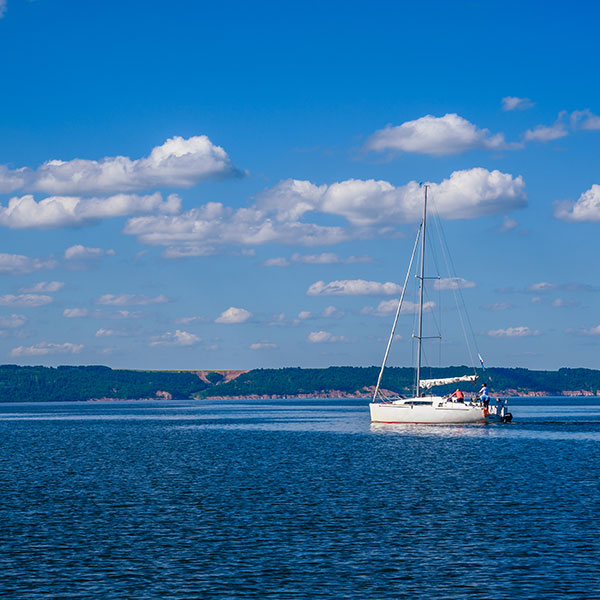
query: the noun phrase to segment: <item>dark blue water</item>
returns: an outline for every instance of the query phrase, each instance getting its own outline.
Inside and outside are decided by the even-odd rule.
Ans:
[[[600,598],[600,399],[558,399],[514,400],[512,425],[438,426],[370,426],[367,402],[350,400],[253,401],[212,404],[189,402],[0,405],[0,598],[47,599],[354,598],[501,599]]]

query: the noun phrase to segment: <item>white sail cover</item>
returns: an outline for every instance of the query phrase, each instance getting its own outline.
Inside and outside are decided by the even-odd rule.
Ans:
[[[426,379],[420,381],[420,387],[426,389],[430,389],[431,387],[444,385],[459,382],[474,382],[479,377],[476,375],[465,375],[456,377],[435,379]]]

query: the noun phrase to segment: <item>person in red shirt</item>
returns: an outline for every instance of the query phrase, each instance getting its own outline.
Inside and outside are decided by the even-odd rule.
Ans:
[[[464,396],[463,392],[459,389],[457,387],[457,390],[451,395],[451,399],[453,397],[455,397],[457,402],[464,402]]]

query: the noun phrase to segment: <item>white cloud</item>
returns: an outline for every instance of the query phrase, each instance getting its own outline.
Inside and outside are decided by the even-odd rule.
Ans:
[[[313,315],[312,314],[310,311],[300,311],[297,318],[300,320],[304,320],[311,319]]]
[[[76,159],[67,161],[57,160],[48,161],[35,170],[26,168],[11,170],[6,167],[0,167],[0,190],[8,191],[20,188],[54,194],[67,194],[72,195],[119,192],[128,192],[151,188],[171,186],[180,187],[189,187],[206,178],[233,176],[241,174],[232,165],[227,153],[220,147],[215,145],[205,136],[195,136],[187,139],[176,136],[166,140],[162,145],[154,148],[148,157],[133,160],[124,156],[109,157],[99,160]]]
[[[256,203],[246,208],[235,209],[213,202],[176,215],[157,215],[132,217],[127,222],[123,233],[136,236],[141,243],[166,247],[163,256],[171,258],[214,255],[230,245],[249,247],[271,243],[308,246],[330,244],[389,233],[391,227],[399,224],[418,221],[422,214],[423,190],[415,180],[397,188],[385,181],[365,180],[350,180],[318,186],[308,181],[285,180],[259,194]],[[523,177],[477,168],[468,170],[453,172],[450,177],[438,184],[430,184],[430,195],[441,217],[453,219],[473,219],[484,215],[501,214],[526,205]],[[343,259],[332,253],[310,255],[294,254],[295,262],[326,264],[337,262],[368,262],[369,257],[351,257]],[[320,213],[343,217],[351,227],[318,225],[300,220],[308,213]],[[263,263],[269,266],[287,266],[286,259],[280,257]]]
[[[88,317],[89,313],[88,309],[78,308],[66,308],[62,313],[64,317],[69,318],[79,318]]]
[[[273,349],[278,348],[277,344],[276,344],[269,342],[258,342],[250,345],[250,349],[253,350],[258,350]]]
[[[193,346],[201,341],[199,337],[193,334],[181,330],[177,330],[174,332],[168,332],[154,339],[149,345],[153,347],[160,346]]]
[[[44,281],[30,286],[18,288],[20,292],[38,293],[54,293],[59,291],[65,286],[64,282],[55,281],[47,282]]]
[[[60,353],[63,354],[75,354],[80,353],[84,346],[80,344],[67,343],[59,344],[47,342],[41,342],[41,343],[28,347],[20,346],[12,349],[10,354],[14,357],[29,356],[37,356]]]
[[[557,289],[558,287],[557,285],[549,282],[540,282],[534,283],[529,285],[527,289],[528,291],[537,292],[542,292],[551,291]]]
[[[585,329],[580,332],[584,334],[584,335],[588,335],[593,336],[600,335],[600,325],[596,326],[589,329]]]
[[[531,303],[536,304],[541,304],[542,302],[542,298],[539,296],[535,296],[531,298]]]
[[[395,314],[397,309],[399,300],[397,299],[390,299],[392,300],[381,301],[376,307],[368,306],[364,307],[361,311],[362,314],[371,314],[380,317],[386,317]],[[404,300],[401,312],[401,314],[412,314],[417,313],[419,309],[419,305],[410,301]],[[436,305],[434,301],[427,301],[423,303],[423,312],[431,312]]]
[[[124,310],[109,311],[99,310],[90,311],[84,308],[67,308],[62,313],[65,318],[78,318],[91,317],[97,319],[105,319],[124,320],[137,319],[143,316],[143,313]]]
[[[179,324],[202,323],[209,321],[210,320],[206,317],[200,316],[194,316],[190,317],[183,317],[176,319],[175,323]]]
[[[4,15],[6,11],[6,0],[0,0],[0,17],[1,19]]]
[[[588,109],[581,111],[574,111],[571,115],[571,124],[574,129],[595,130],[600,129],[600,117],[594,114],[589,110]]]
[[[458,154],[473,149],[478,148],[494,150],[515,147],[506,143],[503,134],[491,135],[488,129],[481,129],[457,114],[453,113],[438,117],[427,115],[416,120],[406,122],[398,126],[389,126],[374,133],[366,142],[366,147],[371,150],[380,151],[390,150],[395,151],[411,152],[436,156]]]
[[[459,277],[453,277],[451,278],[442,278],[434,281],[434,289],[443,291],[446,290],[455,290],[462,289],[473,288],[477,285],[475,283],[464,279]]]
[[[99,248],[87,247],[78,244],[70,247],[65,250],[64,256],[66,260],[85,260],[98,258],[107,255],[114,255],[115,251],[111,249],[107,250]]]
[[[514,219],[507,216],[504,216],[503,221],[500,227],[499,228],[500,233],[504,233],[513,229],[517,227],[518,226],[518,222]]]
[[[356,295],[389,295],[396,294],[401,292],[402,287],[397,284],[390,282],[383,283],[361,280],[340,280],[327,283],[323,281],[318,281],[312,284],[305,293],[310,296],[325,295],[355,296]]]
[[[0,317],[0,328],[14,329],[18,328],[22,326],[26,323],[27,319],[24,315],[14,314],[8,316]]]
[[[328,306],[322,311],[321,316],[325,318],[341,318],[344,314],[345,313],[337,308],[337,307],[331,305],[329,306]]]
[[[142,196],[131,194],[119,194],[106,198],[84,198],[72,196],[52,196],[36,202],[32,195],[10,198],[7,207],[0,205],[0,225],[14,229],[70,227],[84,224],[105,218],[109,218],[156,212],[164,214],[171,214],[179,212],[181,208],[181,199],[175,194],[170,194],[164,202],[161,193],[157,192],[150,195]]]
[[[0,295],[0,306],[10,306],[35,307],[39,307],[53,302],[53,298],[46,295],[28,294],[10,295]]]
[[[243,323],[249,320],[253,316],[252,313],[242,308],[230,307],[221,314],[215,321],[217,323],[234,324]]]
[[[575,222],[600,222],[600,185],[594,183],[590,189],[584,192],[575,203],[567,202],[557,203],[554,214],[558,218],[566,221]]]
[[[140,242],[152,245],[168,246],[164,254],[165,258],[175,258],[183,256],[204,256],[216,253],[224,246],[231,245],[252,246],[273,243],[312,245],[337,243],[348,239],[348,234],[340,227],[328,227],[304,222],[273,219],[273,215],[257,208],[256,206],[234,210],[219,203],[209,203],[176,216],[159,216],[137,217],[129,219],[124,229],[124,233],[136,236]]]
[[[280,257],[268,259],[261,263],[262,266],[271,267],[286,267],[290,265],[290,262],[286,258]]]
[[[101,328],[96,331],[95,336],[98,337],[125,337],[131,334],[124,331],[111,329],[110,329]]]
[[[551,302],[552,307],[557,308],[561,308],[574,307],[579,305],[579,303],[573,300],[563,299],[565,298],[556,298]]]
[[[43,269],[51,269],[57,267],[57,261],[51,258],[47,259],[32,258],[27,256],[16,254],[0,253],[0,273],[5,273],[18,274],[29,273]]]
[[[277,220],[282,221],[293,215],[301,215],[311,210],[345,217],[353,226],[368,227],[376,225],[389,225],[419,221],[422,215],[423,188],[414,180],[403,186],[395,187],[387,181],[363,180],[352,180],[317,187],[309,182],[290,180],[283,181],[261,194],[258,199],[257,205],[268,214],[274,213]],[[491,172],[482,168],[452,172],[450,177],[437,184],[429,184],[430,198],[434,201],[437,212],[444,218],[457,219],[470,219],[485,215],[503,213],[527,205],[523,179],[495,170]]]
[[[568,131],[564,121],[567,114],[565,111],[562,111],[553,125],[549,126],[542,125],[538,125],[532,129],[527,130],[524,135],[525,141],[531,141],[546,142],[561,138],[568,135]]]
[[[307,338],[308,342],[313,343],[325,343],[345,341],[345,338],[342,336],[335,336],[329,332],[323,331],[317,331],[313,332],[310,332]]]
[[[510,327],[505,329],[491,330],[487,332],[490,337],[521,337],[536,336],[541,334],[541,332],[537,330],[533,330],[528,327],[524,326],[520,326],[516,327]]]
[[[506,97],[502,98],[502,107],[504,111],[521,110],[525,110],[533,107],[534,103],[528,98],[523,98],[511,96]]]
[[[170,301],[167,297],[161,294],[161,295],[154,297],[136,294],[122,294],[118,295],[110,294],[105,294],[96,300],[96,304],[102,305],[115,306],[138,305],[148,305],[166,303]]]

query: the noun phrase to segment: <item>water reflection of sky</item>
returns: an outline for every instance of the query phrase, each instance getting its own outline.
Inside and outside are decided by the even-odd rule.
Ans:
[[[251,400],[211,402],[183,401],[145,402],[136,401],[71,403],[13,403],[0,405],[0,422],[7,421],[154,421],[170,428],[273,431],[291,431],[436,437],[449,438],[538,439],[600,441],[600,398],[529,398],[512,400],[510,408],[515,420],[509,425],[491,424],[447,425],[373,424],[369,422],[368,400],[333,400],[313,399],[291,400]]]

